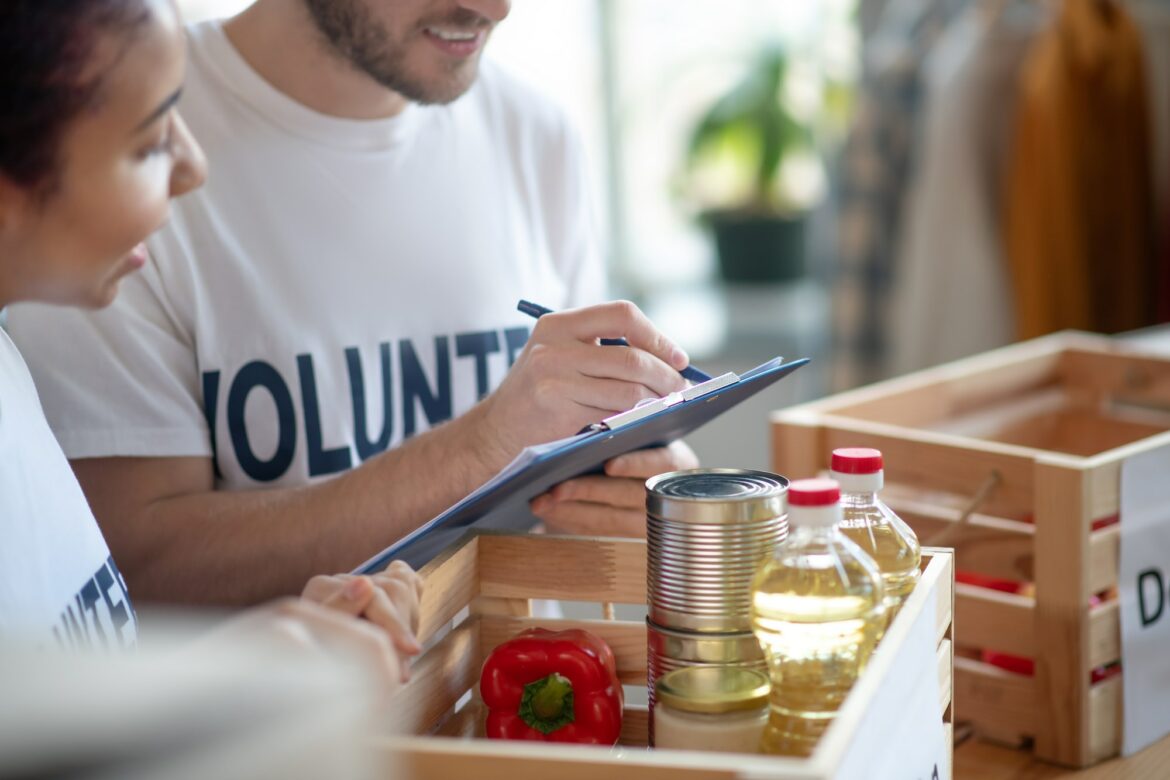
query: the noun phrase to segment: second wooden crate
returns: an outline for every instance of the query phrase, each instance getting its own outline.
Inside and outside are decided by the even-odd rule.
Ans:
[[[960,721],[971,721],[985,736],[1031,743],[1039,758],[1081,767],[1119,754],[1121,731],[1120,631],[1117,600],[1119,481],[1121,463],[1131,455],[1170,445],[1170,359],[1136,354],[1105,337],[1064,332],[773,414],[773,469],[794,479],[825,471],[832,448],[867,445],[884,451],[887,487],[882,496],[916,530],[924,544],[944,544],[957,550],[955,703]],[[1010,593],[984,586],[1004,582]],[[997,657],[1014,663],[985,663]]]

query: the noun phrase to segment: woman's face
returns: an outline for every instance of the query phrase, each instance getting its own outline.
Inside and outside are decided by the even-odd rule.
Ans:
[[[0,248],[0,285],[8,301],[31,300],[97,308],[113,302],[120,278],[142,267],[147,259],[141,242],[167,220],[170,199],[201,185],[205,174],[205,159],[175,109],[185,69],[185,43],[180,20],[170,0],[145,0],[151,12],[148,21],[126,32],[104,34],[96,49],[92,73],[101,79],[96,103],[75,118],[63,138],[55,184],[46,196],[18,188],[10,182],[0,182]]]

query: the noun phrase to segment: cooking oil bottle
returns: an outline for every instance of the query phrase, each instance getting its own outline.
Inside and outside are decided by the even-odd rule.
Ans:
[[[868,660],[884,624],[882,579],[876,563],[837,527],[841,517],[839,484],[827,479],[797,480],[788,487],[789,535],[757,573],[753,582],[752,626],[766,657],[772,682],[769,720],[761,740],[761,752],[797,756],[810,755]]]
[[[887,626],[905,599],[914,588],[920,574],[921,547],[914,531],[876,496],[883,486],[883,463],[881,451],[869,448],[841,448],[833,451],[831,459],[831,477],[840,484],[843,519],[840,527],[844,534],[869,554],[877,564],[882,576],[885,589]]]

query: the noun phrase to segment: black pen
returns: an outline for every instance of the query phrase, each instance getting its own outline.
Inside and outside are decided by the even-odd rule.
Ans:
[[[525,300],[520,300],[517,306],[518,310],[534,318],[538,318],[546,314],[553,313],[552,310],[535,303]],[[679,372],[683,377],[692,382],[697,383],[709,381],[712,377],[692,365],[688,365]],[[602,338],[599,343],[608,346],[629,346],[628,342],[623,338],[612,339]]]

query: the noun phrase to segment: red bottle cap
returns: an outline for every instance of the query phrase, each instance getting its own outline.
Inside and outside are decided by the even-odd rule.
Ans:
[[[829,479],[805,479],[793,481],[790,485],[788,492],[788,503],[793,506],[806,506],[810,507],[829,506],[837,503],[840,498],[840,488],[836,481]]]
[[[871,448],[840,448],[833,450],[831,460],[831,470],[843,474],[873,474],[883,470],[882,454],[879,450]]]

